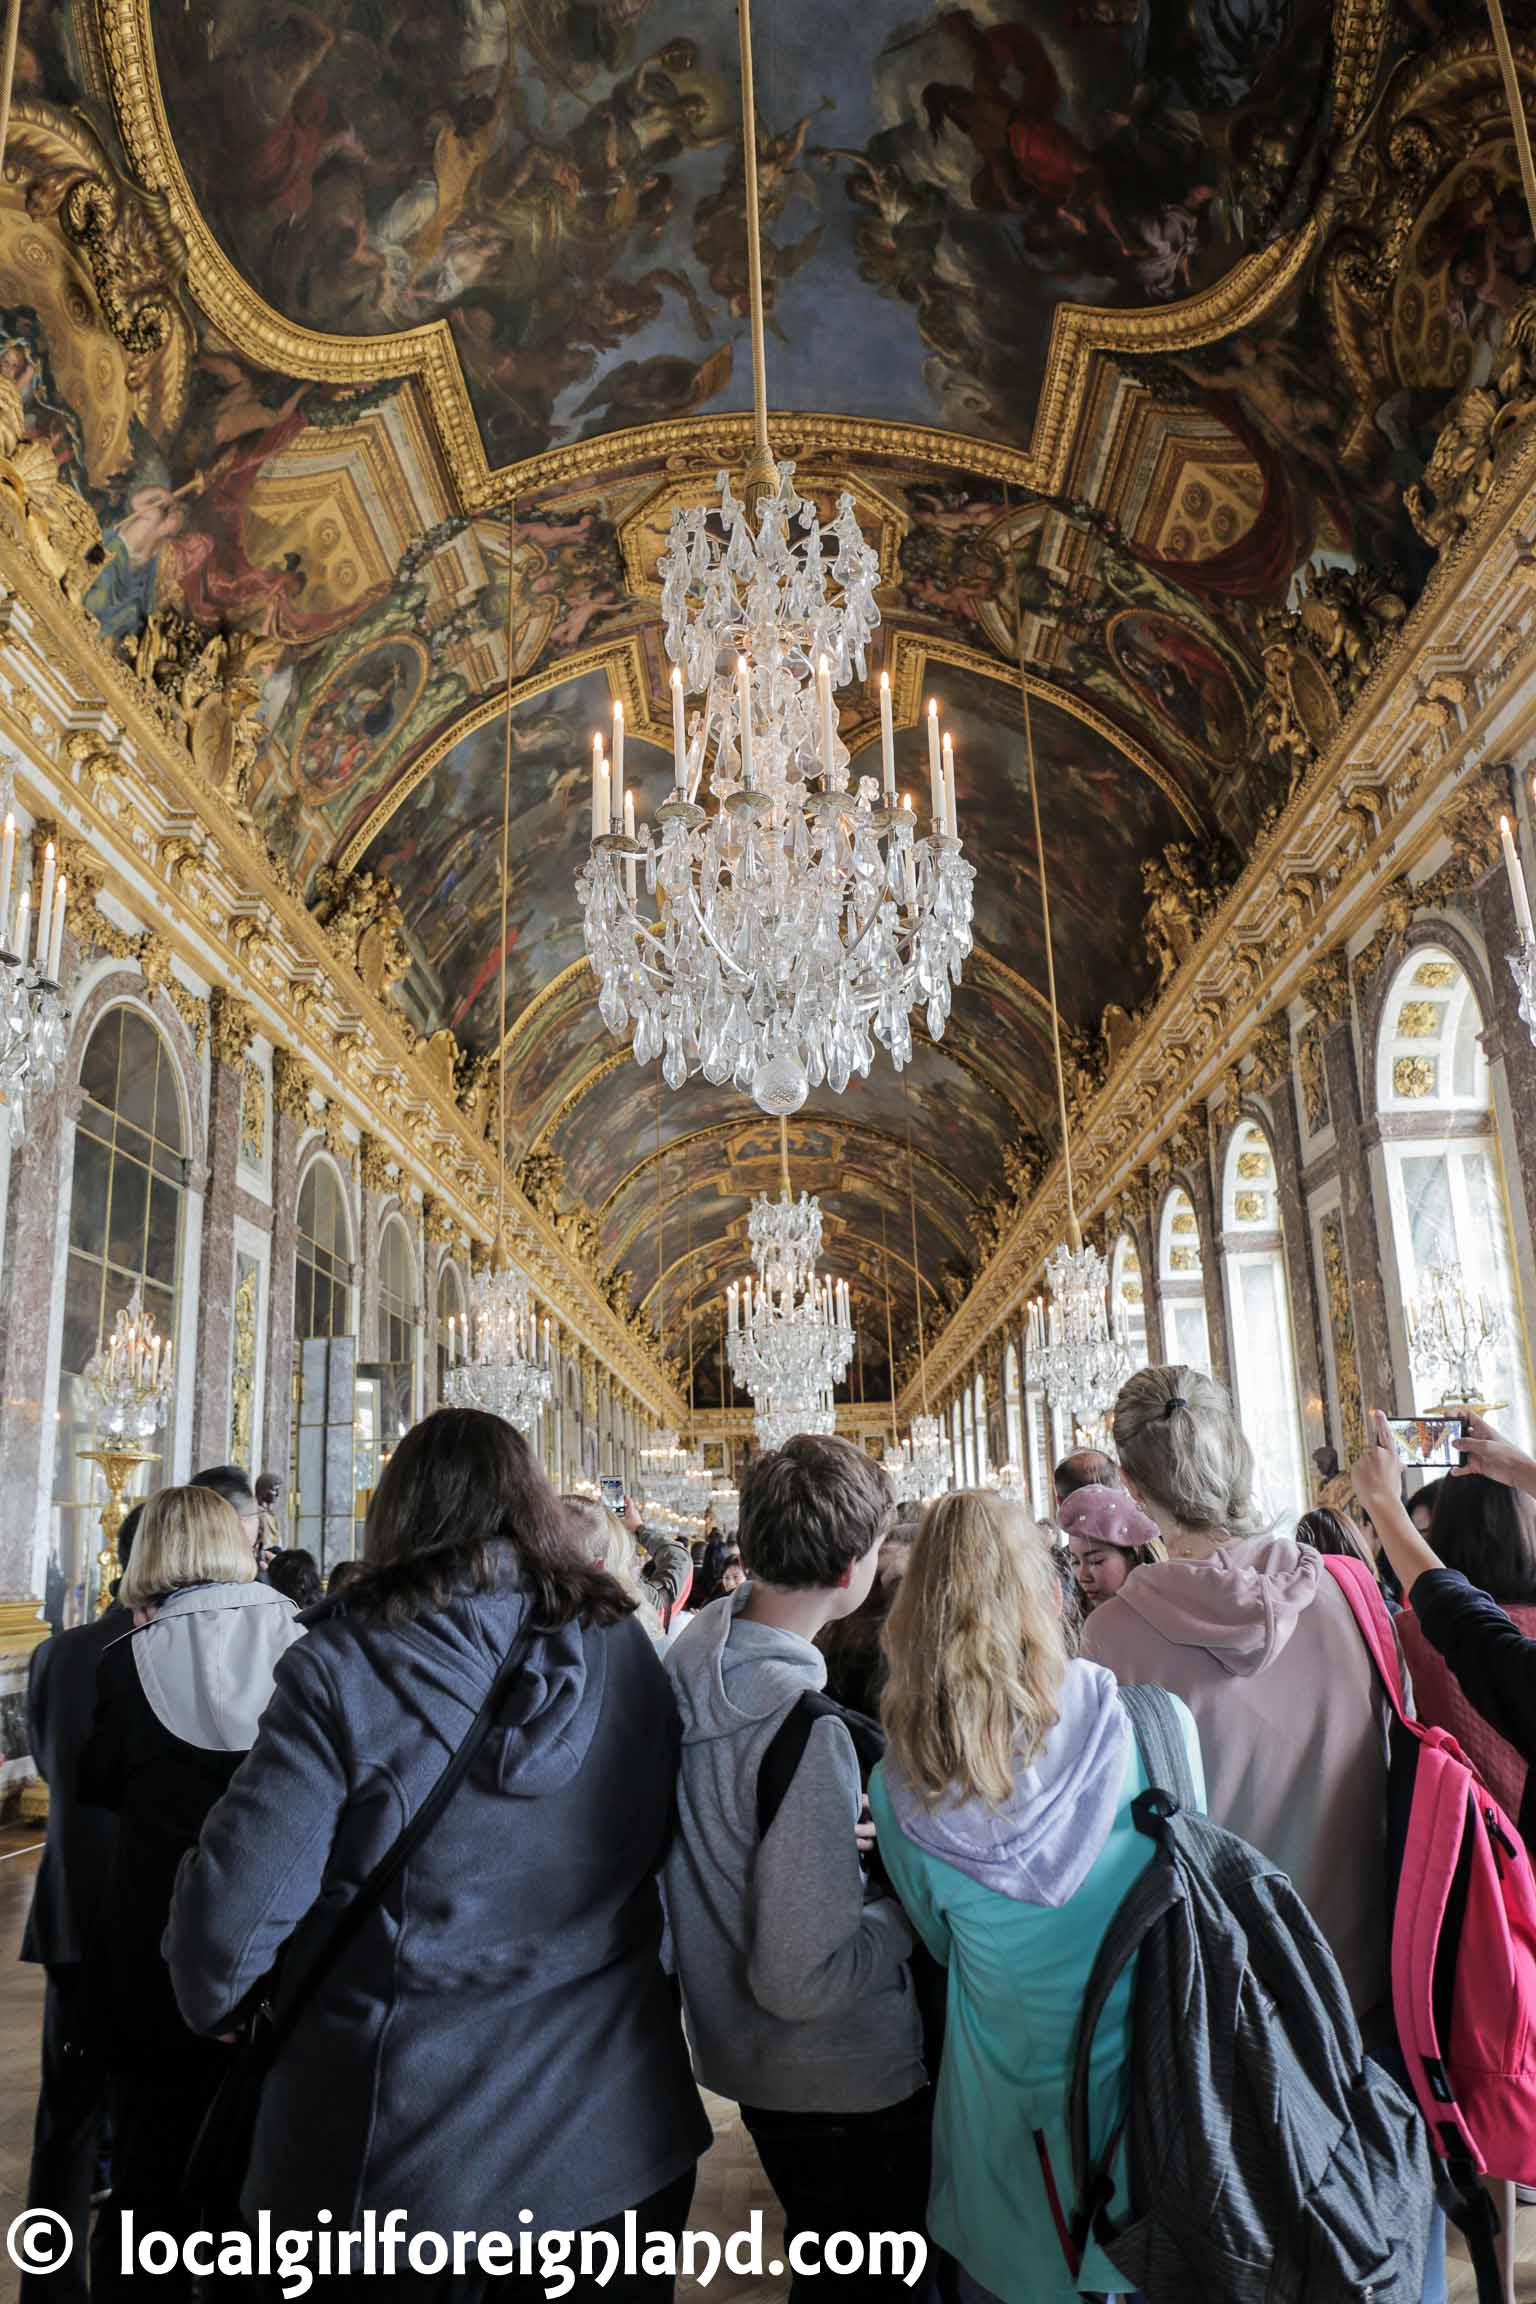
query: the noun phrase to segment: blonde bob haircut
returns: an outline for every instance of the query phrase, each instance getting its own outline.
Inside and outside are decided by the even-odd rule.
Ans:
[[[1060,1589],[1047,1538],[1025,1511],[994,1492],[971,1490],[941,1496],[924,1513],[883,1637],[889,1670],[881,1709],[889,1753],[926,1806],[975,1799],[995,1809],[1012,1797],[1017,1771],[1034,1763],[1059,1717],[1058,1699],[1067,1664]]]
[[[190,1485],[162,1488],[146,1501],[117,1597],[125,1608],[142,1609],[186,1586],[211,1583],[245,1584],[256,1579],[255,1556],[234,1507],[211,1489]]]

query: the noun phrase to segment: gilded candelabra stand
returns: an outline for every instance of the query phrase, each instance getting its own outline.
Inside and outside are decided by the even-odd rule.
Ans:
[[[102,1613],[111,1603],[111,1588],[120,1573],[117,1551],[117,1536],[130,1507],[123,1493],[132,1474],[138,1467],[160,1462],[158,1453],[131,1443],[109,1443],[79,1452],[82,1459],[100,1468],[108,1491],[98,1520],[103,1540],[97,1559],[99,1584],[96,1613]]]

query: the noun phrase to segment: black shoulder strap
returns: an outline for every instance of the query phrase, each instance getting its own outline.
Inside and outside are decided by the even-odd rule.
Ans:
[[[813,1728],[821,1718],[836,1718],[842,1723],[852,1739],[865,1786],[884,1752],[884,1737],[878,1723],[861,1713],[840,1705],[822,1690],[806,1689],[788,1711],[759,1763],[756,1796],[758,1839],[763,1840],[780,1809],[794,1779]]]
[[[262,2041],[263,2063],[268,2065],[296,2028],[297,2020],[325,1978],[335,1969],[445,1810],[485,1744],[507,1689],[526,1658],[527,1638],[520,1636],[500,1667],[471,1726],[433,1786],[390,1847],[376,1863],[293,1987],[283,1994],[282,2014],[265,2026]]]

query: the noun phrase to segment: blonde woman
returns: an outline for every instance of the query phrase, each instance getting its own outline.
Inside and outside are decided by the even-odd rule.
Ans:
[[[1112,1675],[1065,1653],[1059,1584],[1047,1538],[1018,1506],[987,1490],[943,1496],[926,1512],[886,1628],[885,1758],[871,1779],[870,1800],[885,1870],[912,1922],[948,1973],[946,2038],[937,2091],[928,2229],[962,2266],[962,2295],[1014,2304],[1071,2304],[1079,2296],[1118,2292],[1118,2276],[1092,2240],[1079,2260],[1067,2237],[1073,2173],[1064,2113],[1073,2039],[1082,1993],[1105,1928],[1154,1848],[1133,1826],[1130,1803],[1148,1783]],[[1101,2150],[1118,2117],[1130,2011],[1130,1973],[1113,1994],[1095,2036],[1092,2144]],[[1182,1714],[1196,1785],[1201,1765],[1192,1721]]]
[[[303,1634],[292,1604],[258,1579],[253,1549],[234,1506],[206,1486],[164,1488],[146,1502],[117,1597],[133,1624],[101,1657],[92,1730],[79,1764],[79,1791],[85,1803],[116,1811],[119,1824],[111,1926],[101,1932],[98,1978],[105,2017],[114,2146],[112,2208],[98,2224],[99,2285],[107,2294],[119,2279],[115,2219],[131,2211],[140,2229],[182,2230],[181,2175],[204,2112],[226,2068],[227,2050],[195,2036],[181,2020],[161,1948],[178,1867],[253,1744],[280,1655]],[[159,2285],[174,2296],[182,2284],[172,2277]]]
[[[1253,1455],[1222,1386],[1189,1366],[1141,1369],[1121,1390],[1114,1414],[1114,1438],[1125,1486],[1157,1527],[1170,1557],[1135,1571],[1117,1595],[1094,1610],[1083,1632],[1083,1651],[1126,1684],[1154,1683],[1181,1695],[1195,1716],[1205,1754],[1210,1815],[1286,1870],[1330,1942],[1362,2023],[1375,2011],[1387,1991],[1386,1717],[1348,1605],[1312,1549],[1268,1534],[1253,1501]]]
[[[618,1516],[601,1500],[569,1491],[560,1498],[582,1556],[611,1576],[633,1604],[634,1613],[655,1647],[666,1646],[666,1634],[660,1609],[640,1572],[634,1539]]]

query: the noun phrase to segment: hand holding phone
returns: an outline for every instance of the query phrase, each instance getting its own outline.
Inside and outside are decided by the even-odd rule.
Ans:
[[[1456,1469],[1461,1464],[1460,1445],[1465,1433],[1465,1421],[1460,1416],[1390,1416],[1386,1422],[1399,1457],[1407,1469]]]

